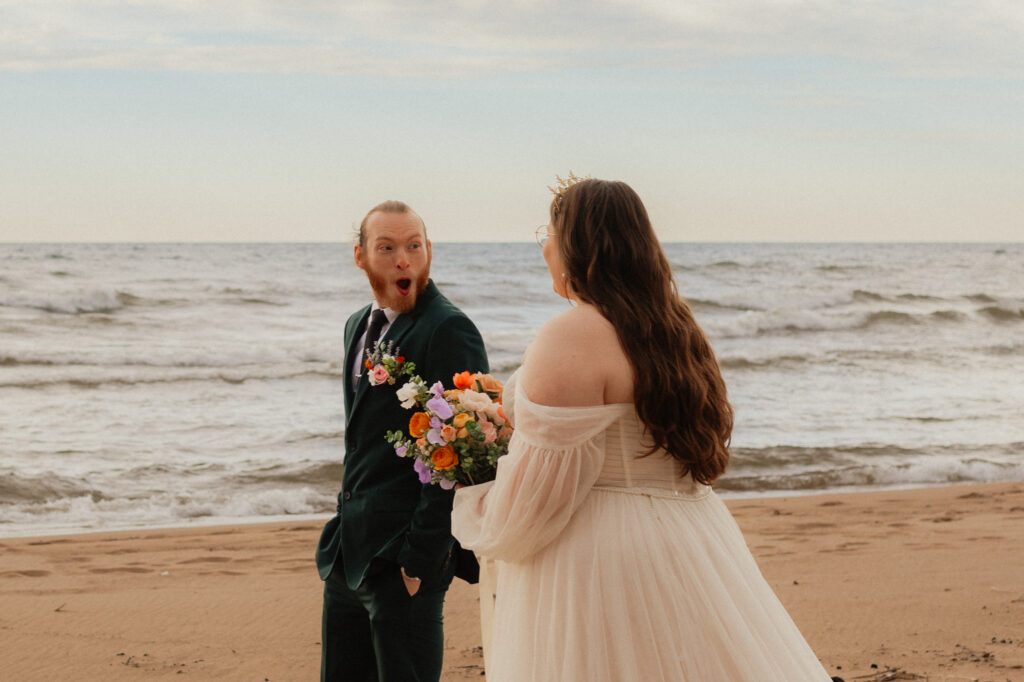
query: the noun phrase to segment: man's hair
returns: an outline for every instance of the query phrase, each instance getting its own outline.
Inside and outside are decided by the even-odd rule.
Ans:
[[[387,200],[372,208],[364,217],[359,226],[358,233],[358,243],[361,248],[365,248],[365,231],[366,225],[370,216],[377,212],[401,214],[408,213],[415,213],[408,204],[397,200]],[[420,219],[424,234],[424,238],[426,238],[426,229],[425,224],[420,216],[416,214]]]

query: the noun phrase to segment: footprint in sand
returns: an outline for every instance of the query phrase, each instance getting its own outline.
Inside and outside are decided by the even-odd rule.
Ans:
[[[857,542],[853,542],[849,543],[844,543],[831,548],[824,548],[817,551],[820,553],[847,553],[854,552],[862,546],[866,545],[869,543]]]
[[[223,563],[233,561],[228,557],[215,556],[211,557],[201,557],[184,560],[177,562],[180,565],[186,564],[207,563]]]
[[[51,571],[41,570],[16,570],[12,571],[7,571],[0,574],[0,576],[7,578],[24,577],[45,577],[50,575]]]

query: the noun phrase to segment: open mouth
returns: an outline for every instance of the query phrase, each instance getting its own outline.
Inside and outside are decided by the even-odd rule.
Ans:
[[[410,291],[412,282],[410,278],[403,278],[396,281],[396,285],[401,295],[404,296],[408,295]]]

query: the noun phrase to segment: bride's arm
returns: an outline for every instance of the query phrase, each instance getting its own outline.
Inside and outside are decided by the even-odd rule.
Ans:
[[[497,478],[491,482],[460,488],[455,494],[452,516],[452,533],[464,547],[488,558],[510,561],[524,560],[546,546],[563,531],[599,476],[604,458],[604,442],[600,413],[591,412],[584,420],[562,419],[550,430],[557,431],[562,442],[524,438],[525,427],[513,435],[508,454],[499,460]],[[522,399],[516,406],[517,424],[524,411],[550,411],[558,408],[523,404]]]
[[[628,402],[628,400],[607,400],[609,376],[613,381],[624,359],[613,331],[595,311],[575,308],[546,324],[529,350],[519,375],[514,417],[516,429],[508,454],[499,461],[496,481],[457,490],[452,518],[453,533],[463,546],[490,558],[512,561],[523,560],[546,546],[561,533],[599,476],[604,460],[604,430],[617,411],[570,408],[588,408],[610,402]],[[626,382],[630,381],[627,364]]]

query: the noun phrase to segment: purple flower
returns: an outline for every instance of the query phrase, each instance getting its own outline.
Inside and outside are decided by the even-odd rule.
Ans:
[[[442,478],[439,483],[440,487],[445,490],[451,490],[455,486],[456,482],[446,478]]]
[[[439,430],[443,428],[443,424],[441,420],[435,416],[430,419],[430,426],[434,429]]]
[[[431,471],[424,461],[418,458],[415,458],[413,467],[417,474],[420,482],[424,484],[430,483],[431,479]]]
[[[403,443],[396,446],[395,449],[396,455],[400,457],[404,457],[407,449],[407,444]]]
[[[430,392],[437,398],[443,397],[444,392],[444,388],[442,382],[438,381],[429,388]]]
[[[454,415],[454,411],[450,404],[442,397],[436,397],[426,402],[426,407],[432,411],[436,416],[443,420],[449,419]]]
[[[431,444],[440,446],[446,444],[446,442],[442,436],[440,430],[431,428],[426,434],[426,440]]]

